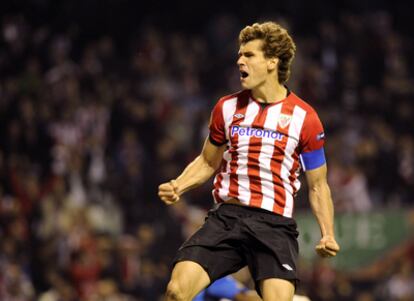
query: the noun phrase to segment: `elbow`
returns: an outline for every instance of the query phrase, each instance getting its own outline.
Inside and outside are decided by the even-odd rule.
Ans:
[[[210,165],[214,172],[216,172],[219,168],[221,164],[220,163],[222,162],[214,162],[214,163]]]
[[[316,194],[322,193],[328,190],[329,192],[329,187],[327,182],[326,179],[318,179],[318,180],[311,183],[310,182],[308,188],[311,193],[318,193]]]
[[[311,187],[309,187],[309,199],[312,205],[314,206],[318,206],[328,201],[331,201],[331,193],[328,185],[326,182],[319,185],[314,185]]]
[[[215,172],[220,166],[221,160],[205,160],[205,163],[208,168],[212,170],[212,172]]]
[[[318,194],[321,190],[320,186],[316,185],[312,185],[314,186],[309,187],[309,193],[314,194]]]
[[[324,185],[311,185],[313,186],[309,187],[309,195],[311,200],[317,200],[321,198],[321,196],[325,193],[323,192],[327,190],[324,189]]]
[[[321,184],[323,183],[318,183],[317,185],[313,185],[308,188],[309,197],[311,202],[316,202],[324,198],[322,197],[326,194],[327,190],[325,189],[326,185]]]

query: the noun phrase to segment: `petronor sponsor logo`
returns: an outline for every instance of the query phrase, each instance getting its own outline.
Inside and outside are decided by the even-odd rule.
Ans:
[[[232,126],[231,129],[231,135],[232,137],[236,135],[236,133],[239,137],[242,136],[252,137],[265,138],[269,138],[280,141],[283,139],[284,134],[281,133],[276,131],[264,129],[247,127],[236,126]]]

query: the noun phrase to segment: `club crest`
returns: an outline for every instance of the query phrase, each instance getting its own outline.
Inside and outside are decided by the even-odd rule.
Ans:
[[[292,117],[292,115],[282,114],[281,113],[278,119],[278,123],[281,128],[285,128],[286,127],[290,124]]]

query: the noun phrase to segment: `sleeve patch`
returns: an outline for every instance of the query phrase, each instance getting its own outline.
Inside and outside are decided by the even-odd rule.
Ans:
[[[324,139],[325,139],[325,134],[326,133],[322,132],[318,134],[317,134],[316,138],[318,141]]]
[[[326,163],[324,149],[323,147],[319,149],[309,152],[305,152],[300,155],[300,159],[302,167],[305,171],[315,169],[321,166]]]

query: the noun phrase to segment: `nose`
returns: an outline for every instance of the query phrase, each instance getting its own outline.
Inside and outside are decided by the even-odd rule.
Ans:
[[[237,65],[240,66],[244,65],[243,57],[241,55],[237,60]]]

